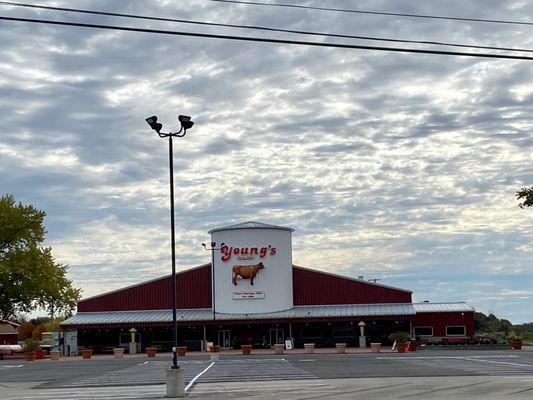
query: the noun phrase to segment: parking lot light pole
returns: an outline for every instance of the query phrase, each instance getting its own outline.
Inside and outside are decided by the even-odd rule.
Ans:
[[[172,370],[177,370],[180,368],[177,362],[177,329],[176,306],[177,291],[176,282],[175,259],[175,240],[174,197],[173,155],[173,137],[184,137],[188,129],[192,127],[194,123],[189,116],[179,115],[178,119],[181,126],[179,131],[174,133],[170,132],[167,133],[161,132],[162,124],[157,122],[157,116],[153,116],[146,119],[151,128],[156,131],[160,138],[169,138],[169,158],[170,180],[170,205],[171,227],[171,245],[172,267],[172,301],[173,321],[172,325],[173,345],[173,353]],[[169,379],[167,374],[167,397],[182,397],[183,383],[174,385],[175,381],[169,386]],[[180,379],[184,379],[182,375]],[[168,392],[171,385],[172,387]]]

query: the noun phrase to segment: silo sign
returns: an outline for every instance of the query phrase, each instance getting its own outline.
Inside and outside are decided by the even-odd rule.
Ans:
[[[293,307],[292,288],[292,252],[291,235],[293,230],[289,228],[257,223],[247,223],[216,229],[210,231],[212,241],[217,243],[220,249],[215,256],[214,270],[215,284],[215,304],[216,312],[225,313],[261,313],[287,310]]]

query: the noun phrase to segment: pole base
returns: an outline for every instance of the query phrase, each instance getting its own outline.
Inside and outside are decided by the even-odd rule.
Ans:
[[[180,369],[166,369],[166,393],[165,397],[170,398],[184,398],[186,395],[184,381],[185,379],[183,369],[179,368]]]

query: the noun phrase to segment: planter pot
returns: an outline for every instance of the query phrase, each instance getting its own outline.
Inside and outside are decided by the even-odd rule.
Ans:
[[[251,354],[252,346],[253,345],[241,345],[242,354],[245,355],[249,355]]]
[[[35,359],[38,360],[45,359],[45,351],[43,350],[36,350],[35,353]]]
[[[180,346],[182,347],[177,347],[177,355],[180,356],[184,356],[186,355],[187,347],[185,346]]]
[[[345,343],[336,343],[336,349],[338,354],[344,354],[346,351],[347,344]]]
[[[124,348],[120,347],[121,348],[113,348],[114,358],[123,358],[124,354]]]
[[[220,346],[214,345],[209,347],[209,351],[212,352],[216,353],[220,352]]]
[[[275,354],[283,354],[284,352],[284,345],[282,344],[274,344]]]
[[[304,343],[305,353],[311,354],[314,353],[315,344],[313,343]]]
[[[25,356],[26,361],[34,361],[35,359],[35,352],[27,352],[26,351]]]
[[[397,343],[398,354],[399,353],[405,353],[408,346],[408,343]]]
[[[371,343],[371,351],[374,353],[380,353],[381,349],[381,343]]]
[[[93,349],[83,349],[85,350],[81,350],[82,358],[85,359],[91,359],[93,351],[91,350]]]
[[[520,342],[518,343],[514,342],[516,343],[511,343],[511,345],[514,350],[518,350],[522,349],[522,343]]]
[[[51,352],[50,350],[50,359],[52,360],[56,360],[56,361],[60,359],[60,351],[56,350],[52,350]]]
[[[156,355],[157,348],[153,347],[147,347],[146,349],[146,353],[148,357],[155,357]]]

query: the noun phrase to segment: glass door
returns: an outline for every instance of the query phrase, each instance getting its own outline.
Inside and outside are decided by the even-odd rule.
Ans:
[[[230,347],[230,330],[219,330],[218,333],[218,345],[219,345],[221,349],[229,349]]]
[[[272,346],[275,344],[284,344],[284,330],[282,329],[277,328],[273,328],[271,329],[270,330],[270,346]]]

